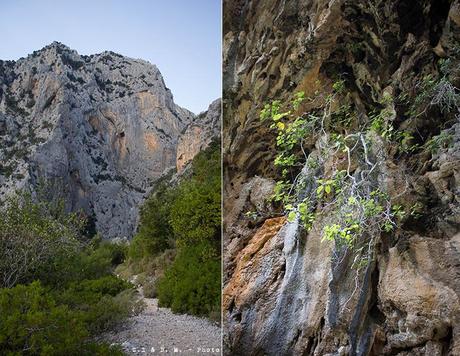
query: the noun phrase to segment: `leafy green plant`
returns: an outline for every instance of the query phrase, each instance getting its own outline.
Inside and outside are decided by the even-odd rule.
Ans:
[[[51,294],[37,281],[27,285],[18,285],[12,288],[6,288],[0,289],[0,348],[4,354],[39,355],[88,354],[107,355],[122,355],[121,349],[102,344],[97,344],[89,340],[90,335],[88,325],[85,321],[85,314],[79,311],[57,303]]]
[[[340,186],[343,178],[345,174],[345,171],[337,171],[332,178],[328,179],[317,179],[317,186],[316,193],[318,198],[320,199],[331,196],[333,194],[338,194],[341,190]]]
[[[287,217],[289,222],[293,222],[298,215],[301,222],[305,230],[309,231],[312,227],[315,220],[315,215],[311,208],[308,200],[305,200],[298,204],[296,208],[289,204],[284,207],[288,212]]]
[[[341,225],[337,224],[326,225],[323,230],[322,241],[331,241],[335,242],[339,244],[344,244],[349,246],[353,246],[355,241],[356,237],[360,230],[359,225],[357,221],[352,221],[345,225]]]
[[[213,241],[216,247],[220,245],[221,211],[220,206],[221,202],[220,159],[220,150],[216,147],[212,150],[203,152],[194,161],[193,168],[194,176],[190,181],[182,183],[178,190],[177,197],[171,206],[170,217],[170,223],[179,246],[204,240]]]
[[[284,152],[276,156],[274,163],[275,166],[285,167],[289,167],[294,166],[296,162],[296,158],[294,154],[290,154],[288,155]]]
[[[401,212],[392,209],[389,197],[379,190],[370,188],[378,185],[377,179],[382,157],[375,153],[373,145],[377,142],[374,135],[369,134],[369,129],[388,141],[398,142],[402,151],[413,152],[417,147],[412,144],[413,138],[410,133],[397,131],[392,124],[395,113],[392,107],[393,97],[388,93],[384,93],[380,104],[382,108],[370,113],[370,122],[360,124],[348,100],[345,81],[340,80],[332,85],[332,91],[326,95],[317,94],[316,98],[305,98],[304,94],[295,95],[293,100],[286,105],[277,100],[265,106],[261,113],[261,119],[265,121],[271,119],[270,128],[276,131],[277,153],[273,164],[281,170],[282,179],[277,182],[274,188],[273,200],[283,204],[288,221],[293,222],[298,219],[307,232],[312,229],[316,219],[321,216],[330,222],[322,229],[322,241],[333,241],[338,251],[351,249],[355,255],[354,267],[361,268],[372,258],[372,248],[377,232],[393,229]],[[300,115],[296,114],[296,108],[300,107],[301,100],[309,100],[309,104],[317,108]],[[309,153],[304,145],[305,142],[314,142],[318,154]],[[327,162],[332,165],[332,173],[324,175],[319,168]],[[357,124],[359,125],[351,133],[347,132]]]
[[[159,302],[161,306],[171,307],[174,312],[189,313],[199,315],[207,315],[215,310],[219,310],[220,306],[220,265],[220,257],[216,254],[210,258],[209,253],[214,248],[207,242],[200,242],[185,249],[181,249],[173,264],[165,273],[164,277],[158,281],[157,287]]]
[[[429,108],[434,106],[439,108],[440,111],[445,114],[453,112],[459,108],[460,102],[460,96],[459,89],[454,86],[449,80],[447,70],[450,66],[451,62],[448,60],[441,62],[441,71],[443,74],[439,79],[435,79],[432,75],[425,76],[416,86],[417,94],[407,114],[412,117],[416,117],[425,114]]]
[[[84,224],[77,214],[65,214],[57,213],[51,203],[45,202],[35,203],[29,194],[25,193],[8,199],[0,217],[0,251],[2,255],[0,262],[0,287],[11,287],[19,283],[29,283],[37,278],[50,283],[62,283],[66,273],[69,269],[68,261],[77,256],[79,249],[79,232]]]
[[[344,92],[345,90],[345,81],[343,80],[339,80],[335,82],[334,82],[332,86],[333,91],[338,94],[340,94]]]
[[[104,295],[115,296],[122,291],[133,287],[131,284],[112,275],[107,275],[100,278],[88,280],[88,279],[71,283],[67,289],[65,295],[68,296],[72,303],[86,304],[92,297],[92,302],[96,301]]]
[[[276,202],[283,202],[287,203],[289,198],[288,193],[288,191],[291,185],[286,181],[277,181],[275,185],[273,194],[272,196],[272,200]]]
[[[176,186],[169,185],[170,177],[161,182],[156,183],[157,187],[141,210],[141,221],[138,234],[134,238],[129,248],[127,260],[122,268],[116,269],[126,275],[139,272],[142,277],[137,280],[143,287],[145,293],[159,298],[161,305],[170,306],[174,311],[210,316],[220,314],[220,304],[216,296],[220,295],[220,275],[221,187],[220,143],[216,141],[206,150],[198,154],[193,160],[190,175],[183,177]],[[247,217],[257,217],[249,211]]]
[[[446,77],[442,77],[436,84],[436,86],[432,89],[431,100],[430,105],[435,105],[440,108],[441,112],[447,113],[452,112],[454,109],[457,110],[460,104],[460,98],[459,91]]]
[[[357,118],[355,113],[350,104],[345,104],[340,106],[337,110],[331,113],[331,123],[329,127],[331,131],[340,131],[341,128],[348,128],[351,124]]]
[[[22,193],[7,201],[0,216],[0,280],[1,284],[0,295],[0,349],[7,354],[46,355],[78,354],[119,355],[121,350],[91,341],[97,334],[114,326],[132,313],[136,303],[130,284],[111,275],[116,264],[123,262],[126,252],[126,246],[122,244],[113,244],[96,239],[90,242],[81,235],[86,221],[78,214],[66,214],[62,200],[45,200],[46,191],[38,189],[34,200],[30,194]]]
[[[398,140],[400,144],[400,148],[402,152],[407,153],[412,153],[418,149],[420,145],[416,144],[412,144],[413,139],[414,141],[414,136],[408,132],[404,131],[400,131],[402,132],[398,132]]]
[[[291,112],[280,112],[281,106],[281,101],[277,100],[270,102],[270,104],[265,105],[260,114],[260,119],[263,121],[272,118],[275,123],[284,117],[288,116]]]
[[[373,199],[368,199],[370,200],[365,200],[362,202],[364,211],[364,216],[367,218],[371,218],[376,216],[382,213],[383,211],[383,206],[381,205]]]
[[[451,134],[446,131],[442,131],[439,135],[434,136],[425,143],[425,147],[433,154],[434,154],[438,153],[441,149],[445,149],[451,146],[453,142],[453,135]]]
[[[392,124],[388,122],[388,118],[390,114],[387,109],[382,109],[381,111],[375,112],[371,114],[371,122],[370,129],[382,136],[384,138],[391,140],[394,138],[395,130]]]
[[[406,216],[407,215],[404,209],[401,205],[393,205],[391,211],[392,209],[392,214],[395,218],[399,220],[403,220]]]
[[[424,205],[419,202],[417,202],[410,207],[409,215],[414,218],[417,219],[421,217],[422,216],[423,206]]]
[[[64,306],[57,306],[52,297],[47,294],[39,282],[35,282],[27,286],[20,285],[10,289],[5,288],[0,290],[0,346],[3,352],[14,352],[19,353],[25,351],[31,354],[52,354],[57,355],[78,350],[88,333],[78,312],[73,311]]]
[[[62,291],[55,292],[55,298],[59,303],[67,306],[73,310],[77,310],[81,313],[81,317],[87,326],[87,329],[93,334],[97,334],[112,328],[133,313],[137,313],[141,307],[132,293],[132,285],[112,275],[107,275],[98,279],[77,281],[71,283],[69,287]]]
[[[299,92],[294,94],[294,99],[292,103],[292,105],[294,110],[298,110],[300,106],[305,99],[305,92],[301,91]]]

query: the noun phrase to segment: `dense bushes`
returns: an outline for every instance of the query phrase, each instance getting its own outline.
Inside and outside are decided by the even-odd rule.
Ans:
[[[215,145],[209,149],[197,155],[193,163],[193,175],[190,180],[182,183],[178,188],[178,192],[177,197],[171,207],[170,222],[175,235],[179,242],[185,245],[191,244],[203,241],[208,241],[217,248],[220,244],[221,208],[220,209],[221,195],[220,153],[219,146]]]
[[[34,355],[38,354],[47,355],[81,354],[112,355],[122,354],[118,349],[102,345],[98,345],[89,341],[91,335],[88,321],[101,319],[95,318],[95,314],[90,314],[63,304],[58,304],[51,293],[44,288],[38,280],[28,285],[18,285],[12,288],[4,288],[0,290],[0,348],[4,353],[22,355]],[[106,316],[113,313],[113,308],[110,313],[105,312]]]
[[[53,298],[44,289],[39,282],[34,282],[28,286],[20,285],[10,289],[6,288],[0,290],[0,344],[2,350],[11,352],[35,354],[62,354],[76,352],[80,346],[81,340],[89,335],[78,312],[70,310],[67,306],[57,306]]]
[[[94,304],[105,295],[115,296],[122,291],[131,287],[129,283],[111,275],[107,275],[98,279],[86,280],[71,283],[70,285],[60,296],[62,301],[68,304],[82,305],[87,304]]]
[[[220,275],[221,265],[219,256],[217,254],[211,255],[208,253],[213,249],[208,242],[201,242],[181,249],[177,257],[170,268],[166,270],[164,278],[160,279],[157,289],[160,305],[166,305],[171,307],[174,312],[189,313],[199,315],[220,314],[220,292],[221,284]]]
[[[221,187],[220,144],[216,142],[206,150],[198,154],[193,161],[191,176],[182,179],[176,187],[170,187],[167,179],[159,184],[142,209],[139,232],[134,238],[129,249],[129,267],[133,273],[140,273],[143,277],[141,282],[148,293],[158,296],[160,305],[170,307],[173,311],[201,315],[213,315],[219,321],[221,276],[220,265]],[[177,247],[177,255],[170,255],[173,247]]]
[[[24,194],[7,201],[5,209],[1,212],[0,223],[0,250],[2,254],[0,261],[0,287],[11,287],[18,283],[28,283],[36,279],[49,279],[51,275],[54,283],[64,283],[63,279],[67,278],[69,265],[68,260],[76,257],[79,249],[78,234],[83,222],[74,214],[68,215],[59,213],[51,203],[34,203],[29,195]]]
[[[146,201],[141,209],[141,224],[138,232],[130,244],[129,255],[132,259],[137,260],[142,259],[143,257],[155,255],[169,248],[174,247],[174,241],[172,237],[172,229],[169,222],[169,217],[171,209],[171,205],[178,193],[173,189],[168,189],[168,180],[171,176],[167,176],[162,181],[158,182],[154,194]]]
[[[0,214],[0,282],[0,348],[4,354],[37,354],[50,355],[77,354],[106,355],[121,354],[118,350],[103,344],[97,344],[90,341],[99,333],[111,328],[140,307],[136,301],[130,284],[112,275],[113,267],[124,260],[126,246],[119,244],[112,244],[95,239],[91,243],[80,234],[85,222],[76,214],[65,214],[62,203],[35,202],[30,195],[23,194],[7,202]]]
[[[96,238],[93,242],[79,253],[76,259],[75,272],[79,274],[72,279],[94,279],[112,273],[113,268],[123,262],[127,253],[127,244],[119,243],[102,242]]]

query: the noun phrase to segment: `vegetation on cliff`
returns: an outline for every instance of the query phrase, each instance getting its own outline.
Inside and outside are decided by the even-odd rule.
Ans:
[[[123,268],[119,269],[120,273],[138,274],[138,280],[143,286],[144,292],[150,296],[157,296],[161,306],[171,307],[174,312],[208,316],[216,320],[220,320],[221,268],[220,256],[221,236],[221,181],[220,144],[216,142],[207,149],[201,152],[194,158],[191,169],[192,173],[189,177],[182,177],[176,186],[171,186],[169,177],[158,183],[155,190],[141,209],[141,221],[138,232],[132,241],[128,250],[129,259]]]
[[[422,143],[417,143],[412,131],[394,127],[398,109],[404,105],[409,107],[404,114],[410,121],[425,114],[434,108],[444,115],[457,112],[460,105],[460,92],[449,80],[448,74],[453,68],[453,59],[441,59],[438,63],[439,74],[437,78],[432,75],[425,76],[418,83],[415,96],[410,98],[409,93],[401,92],[396,98],[390,91],[383,91],[380,100],[371,107],[367,113],[360,113],[353,107],[345,80],[340,79],[333,83],[331,88],[324,87],[321,91],[316,91],[314,96],[306,97],[304,92],[295,93],[290,103],[285,104],[278,100],[265,105],[259,114],[262,121],[271,120],[270,128],[276,132],[276,145],[278,153],[273,163],[280,171],[281,179],[277,181],[272,199],[281,203],[289,221],[299,220],[307,231],[313,227],[315,220],[321,217],[323,221],[322,240],[334,242],[337,249],[337,257],[350,249],[355,256],[353,266],[359,268],[364,266],[372,259],[375,240],[380,233],[393,231],[397,225],[409,217],[416,218],[420,217],[421,202],[399,204],[398,197],[390,197],[381,181],[386,175],[384,164],[390,154],[401,156],[427,151],[434,155],[440,147],[448,147],[452,139],[445,131],[427,138]]]
[[[264,3],[224,1],[223,49],[225,203],[224,259],[226,267],[224,285],[224,344],[232,354],[324,354],[377,355],[460,354],[460,344],[457,338],[459,306],[458,281],[459,183],[460,1],[280,1],[268,0]]]

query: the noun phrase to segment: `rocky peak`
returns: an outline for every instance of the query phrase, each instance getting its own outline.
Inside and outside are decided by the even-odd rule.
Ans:
[[[42,179],[54,185],[52,195],[65,198],[69,210],[82,209],[93,220],[96,230],[108,238],[131,236],[136,227],[138,206],[151,189],[151,183],[165,171],[176,166],[176,149],[180,134],[195,117],[193,113],[175,104],[170,90],[166,87],[162,76],[157,67],[143,60],[128,58],[110,51],[90,56],[83,56],[59,42],[54,42],[44,48],[16,61],[0,61],[0,200],[20,188],[34,189]]]

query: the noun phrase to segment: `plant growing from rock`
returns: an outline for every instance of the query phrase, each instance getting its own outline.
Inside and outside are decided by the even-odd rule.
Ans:
[[[460,90],[452,84],[449,78],[449,73],[457,70],[451,58],[446,59],[441,59],[438,64],[439,64],[440,77],[436,78],[430,74],[423,77],[416,85],[417,94],[407,114],[412,117],[417,117],[426,114],[431,107],[437,107],[442,113],[446,114],[459,111],[460,105]]]
[[[425,143],[425,147],[433,154],[435,154],[442,149],[446,149],[452,145],[454,136],[448,132],[447,131],[443,131],[438,135],[434,136]]]
[[[278,181],[274,189],[273,200],[282,203],[289,222],[299,221],[306,231],[315,228],[315,222],[320,217],[323,225],[321,233],[322,241],[330,241],[335,243],[334,257],[335,261],[341,260],[349,252],[355,255],[353,266],[359,270],[373,259],[373,249],[376,237],[383,231],[388,232],[394,229],[403,212],[401,207],[392,207],[391,200],[379,183],[379,177],[383,174],[382,165],[385,160],[385,143],[391,141],[406,142],[412,137],[407,133],[402,133],[395,130],[391,122],[394,113],[391,109],[392,96],[383,94],[382,104],[383,108],[370,114],[369,119],[352,132],[348,132],[349,120],[333,120],[338,117],[353,118],[357,117],[346,98],[345,82],[341,80],[334,83],[330,94],[315,94],[314,98],[306,98],[304,92],[296,93],[291,102],[286,105],[278,100],[264,106],[260,115],[261,121],[270,121],[270,128],[277,133],[276,143],[278,152],[273,164],[280,169],[282,180]],[[317,109],[300,113],[299,109],[304,102]],[[332,168],[325,172],[325,165],[329,162],[333,162]],[[315,141],[316,150],[309,149]],[[337,162],[340,157],[342,162],[339,166]]]

